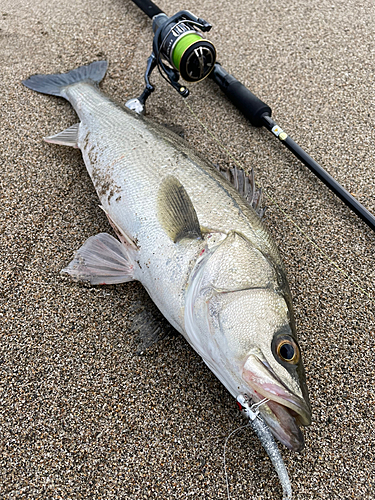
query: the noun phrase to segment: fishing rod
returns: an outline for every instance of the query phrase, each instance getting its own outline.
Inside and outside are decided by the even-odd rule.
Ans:
[[[268,130],[293,154],[304,164],[360,218],[375,232],[375,217],[314,160],[286,133],[271,119],[272,111],[270,107],[262,101],[234,77],[227,72],[216,60],[216,50],[212,43],[204,38],[202,34],[208,32],[213,25],[202,19],[198,18],[188,11],[181,11],[169,17],[150,0],[132,0],[153,22],[154,35],[152,53],[148,59],[145,75],[146,86],[140,97],[127,102],[127,106],[139,113],[143,113],[145,108],[145,102],[154,90],[154,86],[150,82],[150,76],[153,70],[157,67],[162,77],[184,98],[189,95],[189,90],[185,85],[179,83],[180,76],[187,82],[199,82],[208,77],[214,81],[229,99],[255,127],[264,127]]]

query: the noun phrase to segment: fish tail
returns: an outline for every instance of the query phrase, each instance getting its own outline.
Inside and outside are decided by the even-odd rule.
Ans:
[[[83,66],[62,74],[51,74],[45,75],[37,74],[22,82],[28,88],[41,93],[67,98],[64,90],[67,86],[80,82],[85,81],[97,84],[104,78],[108,65],[107,61],[96,61],[88,65]]]

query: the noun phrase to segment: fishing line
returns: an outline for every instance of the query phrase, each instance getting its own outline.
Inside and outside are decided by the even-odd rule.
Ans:
[[[246,428],[248,428],[252,425],[249,423],[247,424],[239,427],[232,431],[228,436],[225,441],[224,447],[223,460],[224,471],[225,477],[226,485],[228,500],[231,500],[229,486],[229,482],[226,465],[226,447],[229,440],[231,436],[238,432],[240,430],[242,430]]]
[[[263,195],[275,206],[276,206],[285,217],[299,232],[305,239],[313,245],[328,262],[332,265],[351,283],[372,301],[375,299],[369,293],[342,268],[304,231],[298,223],[294,221],[280,205],[274,197],[262,191]],[[185,98],[183,101],[186,106],[193,117],[202,127],[206,132],[219,146],[239,168],[245,171],[244,167],[224,145],[220,140],[201,120],[197,115],[189,104]]]
[[[226,450],[227,444],[231,436],[232,436],[240,430],[242,430],[246,428],[251,427],[251,421],[258,417],[259,411],[259,407],[268,402],[270,400],[267,398],[265,398],[260,401],[254,404],[250,407],[247,407],[248,413],[250,420],[247,424],[239,427],[232,431],[227,437],[224,444],[223,462],[224,470],[228,500],[231,500],[230,495],[229,486],[229,482],[226,465]]]

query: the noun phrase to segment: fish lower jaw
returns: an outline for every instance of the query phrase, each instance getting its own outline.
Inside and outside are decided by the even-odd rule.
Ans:
[[[300,414],[282,402],[276,400],[275,395],[261,387],[254,387],[249,384],[247,393],[254,404],[258,403],[265,399],[269,400],[259,406],[259,411],[275,438],[288,448],[294,451],[301,451],[304,447],[304,437],[299,427],[301,424]]]
[[[242,378],[253,393],[258,395],[257,397],[261,399],[267,398],[272,402],[282,407],[293,417],[297,420],[299,425],[306,426],[311,424],[311,411],[308,404],[300,396],[296,395],[285,386],[279,382],[271,370],[257,357],[253,356],[252,363],[246,364],[242,371]]]
[[[269,410],[273,413],[270,416],[269,412],[263,413],[260,408],[263,417],[274,435],[280,442],[293,451],[302,451],[304,447],[304,437],[300,428],[297,422],[297,419],[293,411],[288,408],[273,401],[269,401],[267,404]]]

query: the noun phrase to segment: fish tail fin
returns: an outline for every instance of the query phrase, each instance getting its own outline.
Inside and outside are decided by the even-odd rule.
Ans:
[[[64,90],[67,86],[80,82],[85,81],[98,84],[104,77],[107,70],[108,62],[106,61],[96,61],[88,65],[83,66],[62,74],[51,74],[45,75],[37,74],[22,82],[28,88],[41,93],[64,97],[66,98]]]

